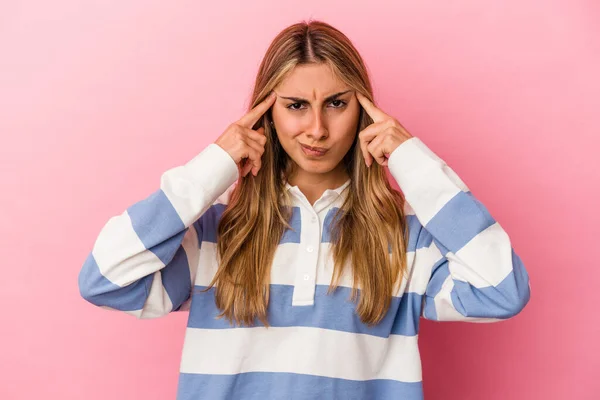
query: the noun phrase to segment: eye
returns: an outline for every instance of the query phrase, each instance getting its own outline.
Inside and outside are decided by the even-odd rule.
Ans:
[[[339,109],[344,108],[347,104],[346,102],[342,100],[336,99],[337,100],[332,100],[330,104],[334,105],[333,108]],[[303,103],[298,102],[296,103],[292,103],[285,107],[287,108],[294,111],[298,111],[302,109],[301,107]]]
[[[301,109],[300,108],[296,108],[292,107],[297,105],[299,106],[302,104],[300,103],[293,103],[285,107],[291,110],[295,110],[294,111]]]
[[[336,99],[331,102],[332,104],[337,102],[342,103],[338,106],[334,107],[335,108],[341,108],[345,107],[346,103],[346,102],[342,100]]]

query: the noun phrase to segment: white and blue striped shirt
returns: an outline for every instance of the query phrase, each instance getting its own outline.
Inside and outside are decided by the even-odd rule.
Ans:
[[[385,318],[372,328],[362,323],[350,298],[352,284],[351,269],[347,266],[335,293],[327,294],[333,271],[329,229],[334,212],[341,206],[350,181],[335,190],[327,190],[312,206],[297,186],[285,185],[293,201],[292,230],[286,230],[276,251],[272,268],[268,309],[269,329],[259,322],[253,327],[232,327],[227,320],[214,318],[220,313],[214,302],[214,288],[206,292],[191,293],[193,288],[206,289],[217,269],[216,236],[218,221],[239,176],[237,165],[225,151],[213,143],[185,165],[170,169],[162,175],[159,190],[108,220],[102,229],[79,275],[80,294],[91,303],[104,308],[123,311],[139,318],[161,317],[172,311],[189,310],[177,392],[177,400],[218,399],[423,399],[421,361],[417,342],[420,317],[440,321],[494,322],[510,318],[521,311],[530,298],[529,277],[507,234],[449,166],[415,136],[400,145],[388,158],[388,168],[406,197],[405,212],[410,235],[407,251],[408,276],[400,283]]]

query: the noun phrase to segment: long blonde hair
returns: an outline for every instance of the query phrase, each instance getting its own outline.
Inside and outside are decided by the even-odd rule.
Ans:
[[[255,317],[268,327],[267,312],[270,290],[270,271],[276,249],[285,230],[290,229],[291,201],[282,178],[290,175],[293,164],[279,142],[270,122],[270,109],[252,128],[264,127],[267,138],[260,171],[256,177],[251,174],[239,179],[218,224],[217,243],[218,268],[207,290],[215,286],[215,303],[221,311],[219,318],[225,317],[232,323],[254,325]],[[357,313],[365,324],[374,325],[384,317],[390,305],[395,286],[406,272],[406,253],[408,230],[403,209],[405,200],[402,194],[390,186],[383,167],[375,162],[367,169],[358,141],[358,132],[374,121],[361,109],[357,134],[352,146],[342,161],[347,169],[351,182],[348,188],[348,195],[336,213],[331,224],[331,249],[334,261],[333,278],[328,291],[329,295],[337,286],[346,261],[350,257],[353,276],[352,302],[356,300],[360,291]],[[341,32],[327,23],[314,20],[291,25],[276,36],[266,52],[258,71],[249,110],[265,99],[271,90],[278,85],[295,66],[310,63],[322,63],[329,66],[336,75],[352,88],[372,100],[372,88],[363,60],[348,38]]]

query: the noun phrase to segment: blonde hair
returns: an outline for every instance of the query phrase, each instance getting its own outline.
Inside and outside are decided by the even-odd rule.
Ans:
[[[285,230],[290,229],[291,201],[282,178],[290,175],[293,164],[283,149],[271,124],[270,109],[252,128],[264,127],[267,138],[260,171],[256,177],[251,174],[239,179],[219,222],[217,236],[217,254],[219,266],[207,290],[215,286],[215,303],[221,311],[218,318],[226,317],[232,323],[253,325],[256,317],[268,328],[267,311],[270,290],[270,271],[276,249]],[[332,252],[334,263],[333,278],[328,291],[329,295],[337,286],[347,259],[351,260],[353,280],[352,302],[359,298],[357,313],[365,325],[374,325],[384,317],[390,305],[395,286],[406,272],[406,253],[408,230],[403,209],[405,200],[402,194],[390,186],[383,167],[375,162],[367,169],[358,141],[358,132],[374,121],[361,109],[357,133],[352,146],[343,160],[351,181],[347,189],[349,194],[335,214],[330,227]],[[268,48],[257,73],[252,99],[248,111],[265,99],[271,90],[278,85],[295,66],[312,63],[321,63],[329,66],[341,80],[373,101],[372,88],[363,60],[348,38],[341,32],[327,23],[314,20],[291,25],[277,35]]]

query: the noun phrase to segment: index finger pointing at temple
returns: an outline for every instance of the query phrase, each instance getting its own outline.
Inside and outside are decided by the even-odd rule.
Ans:
[[[367,113],[373,120],[375,122],[379,122],[384,120],[389,116],[379,109],[366,97],[357,91],[356,92],[356,96],[358,100]]]
[[[240,119],[238,123],[243,126],[251,129],[254,125],[265,112],[271,107],[274,102],[276,98],[275,92],[271,92],[269,96],[268,96]]]

